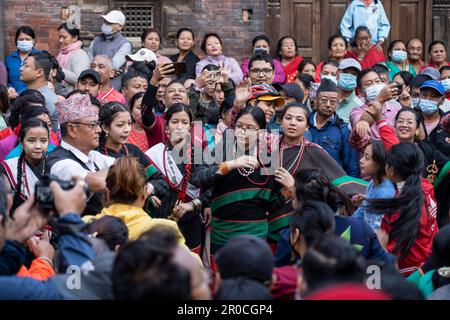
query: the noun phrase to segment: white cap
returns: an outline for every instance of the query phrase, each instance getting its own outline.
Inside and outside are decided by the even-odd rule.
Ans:
[[[129,60],[131,60],[137,62],[144,61],[148,63],[152,61],[155,61],[153,62],[157,63],[157,58],[154,52],[146,48],[142,48],[138,50],[138,51],[131,55],[126,55],[126,59]]]
[[[343,70],[349,68],[354,68],[361,72],[362,69],[360,63],[356,60],[352,58],[346,58],[341,61],[339,65],[339,70]]]
[[[125,15],[120,11],[116,10],[113,10],[108,13],[108,14],[100,16],[109,23],[113,24],[115,23],[119,24],[123,26],[125,25],[126,19]]]

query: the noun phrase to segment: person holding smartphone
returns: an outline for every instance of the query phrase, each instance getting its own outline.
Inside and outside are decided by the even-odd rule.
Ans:
[[[177,31],[176,40],[176,45],[180,53],[169,57],[173,63],[185,62],[186,66],[186,72],[182,74],[177,74],[177,80],[195,79],[195,70],[196,64],[200,61],[199,57],[191,50],[194,48],[195,41],[195,37],[193,31],[189,28],[181,28]]]

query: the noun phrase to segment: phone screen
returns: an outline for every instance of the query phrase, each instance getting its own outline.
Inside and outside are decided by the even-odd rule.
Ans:
[[[187,72],[186,65],[186,63],[184,62],[175,62],[177,63],[172,63],[173,69],[174,67],[174,72],[170,73],[173,74],[177,74],[175,75],[183,74]]]

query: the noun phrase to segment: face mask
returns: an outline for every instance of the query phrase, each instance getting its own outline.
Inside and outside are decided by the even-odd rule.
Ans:
[[[338,86],[342,89],[346,91],[353,91],[356,87],[357,83],[356,82],[356,76],[353,75],[348,73],[341,73],[339,76]]]
[[[113,34],[112,29],[112,25],[107,24],[103,24],[101,28],[102,33],[106,36],[109,36]]]
[[[328,79],[332,81],[333,81],[337,86],[338,82],[335,76],[329,75],[322,75],[322,77],[320,78],[324,79]]]
[[[368,101],[373,101],[380,93],[385,86],[383,83],[379,83],[371,86],[365,89],[366,94]]]
[[[421,99],[419,102],[419,107],[422,112],[426,115],[431,115],[437,111],[438,109],[438,104],[437,102],[424,99]]]
[[[444,87],[446,91],[446,92],[450,92],[450,78],[446,78],[448,79],[444,79],[440,81],[441,83]]]
[[[269,49],[268,48],[258,47],[260,48],[256,48],[254,51],[254,53],[264,53],[268,54],[269,53]]]
[[[418,107],[420,99],[421,98],[412,98],[412,106],[414,107]]]
[[[405,51],[399,50],[394,50],[392,53],[392,61],[399,63],[404,62],[407,58],[407,53]]]
[[[17,47],[19,51],[24,52],[30,52],[34,45],[32,40],[20,40],[18,41],[17,42]]]

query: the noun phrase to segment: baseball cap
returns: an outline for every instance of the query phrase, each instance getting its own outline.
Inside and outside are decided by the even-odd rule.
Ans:
[[[259,85],[254,85],[250,88],[251,92],[251,97],[250,95],[249,101],[256,99],[262,101],[275,101],[277,107],[281,107],[285,104],[285,100],[273,86],[266,84],[257,84]]]
[[[421,91],[423,88],[431,88],[435,90],[441,95],[443,96],[445,93],[445,88],[439,81],[433,80],[428,80],[423,83],[424,84],[420,87]]]
[[[222,279],[227,279],[237,277],[243,277],[255,280],[263,283],[272,279],[272,274],[275,262],[273,255],[267,242],[261,239],[248,235],[232,237],[217,253],[216,258],[217,265]]]
[[[420,73],[421,74],[430,76],[433,80],[438,80],[440,78],[440,74],[438,70],[432,67],[426,67],[428,68],[424,68]]]
[[[157,58],[155,54],[150,50],[146,48],[141,48],[133,54],[132,55],[128,54],[126,55],[126,59],[129,60],[136,61],[134,62],[139,62],[144,61],[148,63],[152,61],[157,62]]]
[[[101,83],[101,78],[100,74],[96,71],[92,69],[88,69],[81,72],[78,78],[78,82],[79,81],[88,76],[92,77],[97,83]]]
[[[109,23],[114,24],[112,23],[116,23],[122,25],[122,26],[125,25],[126,19],[125,15],[120,11],[118,10],[113,10],[108,13],[109,14],[103,15],[100,16]]]
[[[296,101],[301,103],[304,97],[304,94],[301,88],[295,83],[284,84],[284,85],[275,83],[277,84],[273,84],[273,87],[279,91],[283,91],[285,92],[285,96],[288,97],[296,99]]]
[[[362,69],[360,63],[356,60],[352,58],[346,58],[341,61],[339,65],[339,70],[342,70],[350,68],[354,68],[358,70],[360,72]]]

